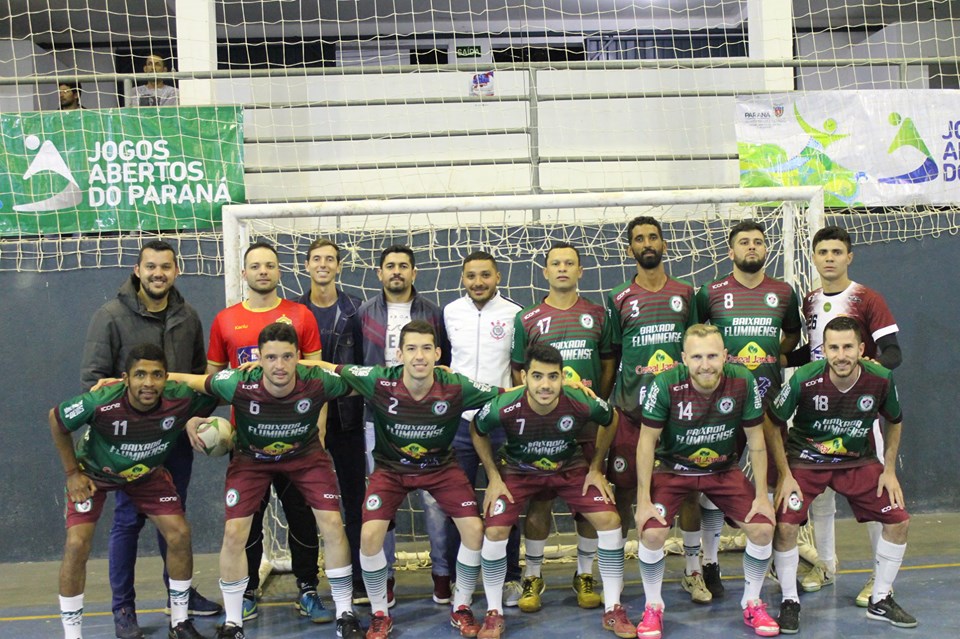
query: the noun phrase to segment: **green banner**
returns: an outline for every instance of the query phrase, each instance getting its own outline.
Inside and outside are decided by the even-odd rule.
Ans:
[[[244,200],[242,125],[242,110],[237,107],[159,107],[0,114],[0,236],[143,230],[210,229],[220,219],[222,206]]]

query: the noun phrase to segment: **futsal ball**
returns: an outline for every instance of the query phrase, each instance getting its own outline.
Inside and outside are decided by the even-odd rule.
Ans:
[[[229,420],[219,417],[213,417],[210,422],[201,425],[198,429],[197,434],[204,446],[204,451],[207,456],[214,457],[218,457],[224,455],[233,448],[234,429]]]

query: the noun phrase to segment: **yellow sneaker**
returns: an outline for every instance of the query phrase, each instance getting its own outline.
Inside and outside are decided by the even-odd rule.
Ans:
[[[545,590],[545,583],[542,577],[524,577],[522,584],[522,593],[517,606],[524,612],[530,613],[539,611],[542,608],[541,595]]]
[[[591,609],[599,607],[602,603],[602,599],[601,595],[595,592],[595,581],[592,575],[582,575],[575,573],[573,577],[572,586],[577,595],[578,607],[585,609]]]
[[[691,595],[692,602],[696,604],[709,604],[713,598],[712,594],[706,585],[703,577],[700,572],[696,571],[691,575],[684,574],[681,583],[682,589]]]
[[[804,592],[817,592],[824,586],[832,585],[835,581],[835,570],[831,570],[823,561],[818,560],[801,581],[801,586]]]

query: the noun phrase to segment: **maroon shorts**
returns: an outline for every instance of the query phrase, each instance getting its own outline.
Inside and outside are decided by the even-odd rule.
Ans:
[[[640,429],[640,425],[629,418],[624,412],[620,411],[618,428],[609,453],[609,459],[607,467],[607,477],[615,487],[623,489],[635,489],[637,485],[637,477],[636,458]]]
[[[570,508],[571,513],[616,512],[615,504],[605,502],[603,497],[596,487],[591,486],[586,495],[582,495],[584,481],[588,470],[586,466],[547,475],[508,473],[502,475],[507,487],[514,499],[513,503],[504,498],[497,499],[491,513],[485,514],[485,526],[512,526],[517,522],[524,506],[531,497],[546,494],[563,499]]]
[[[302,494],[307,504],[315,510],[340,511],[340,497],[337,479],[329,454],[317,445],[313,450],[279,461],[260,461],[244,455],[234,455],[228,466],[225,484],[226,519],[236,519],[251,516],[257,512],[264,494],[275,475],[285,475]]]
[[[704,494],[732,521],[743,522],[751,510],[756,493],[753,485],[738,467],[725,471],[702,475],[683,475],[665,472],[656,472],[652,474],[651,499],[661,512],[668,528],[684,500],[691,492],[698,491]],[[651,518],[642,524],[642,529],[666,527],[655,519]],[[755,515],[749,523],[754,524],[762,523],[775,524],[763,515]]]
[[[102,512],[107,493],[120,490],[126,493],[138,511],[148,516],[183,515],[184,511],[176,489],[166,468],[159,467],[136,481],[124,484],[116,484],[95,482],[97,490],[92,497],[83,502],[73,503],[66,499],[65,515],[67,528],[77,525],[97,522]]]
[[[475,491],[461,468],[454,463],[434,471],[423,473],[400,473],[382,468],[377,469],[370,475],[363,510],[363,522],[374,520],[392,520],[406,495],[411,491],[419,489],[426,490],[436,501],[441,510],[450,518],[479,517],[479,510]]]
[[[806,522],[808,509],[814,498],[822,493],[828,485],[839,494],[845,496],[858,522],[876,521],[886,524],[900,523],[909,519],[909,515],[904,508],[892,506],[886,490],[878,499],[876,492],[880,476],[884,469],[878,461],[862,466],[839,468],[820,468],[800,467],[792,468],[791,473],[799,485],[804,497],[801,508],[797,511],[788,510],[778,515],[780,521],[790,524],[801,524]]]

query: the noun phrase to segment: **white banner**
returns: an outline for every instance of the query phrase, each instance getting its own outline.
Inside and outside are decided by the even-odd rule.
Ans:
[[[825,187],[827,206],[890,206],[920,204],[954,204],[960,201],[960,92],[947,90],[911,91],[876,90],[819,92],[740,97],[737,101],[736,130],[743,187],[816,185]]]

